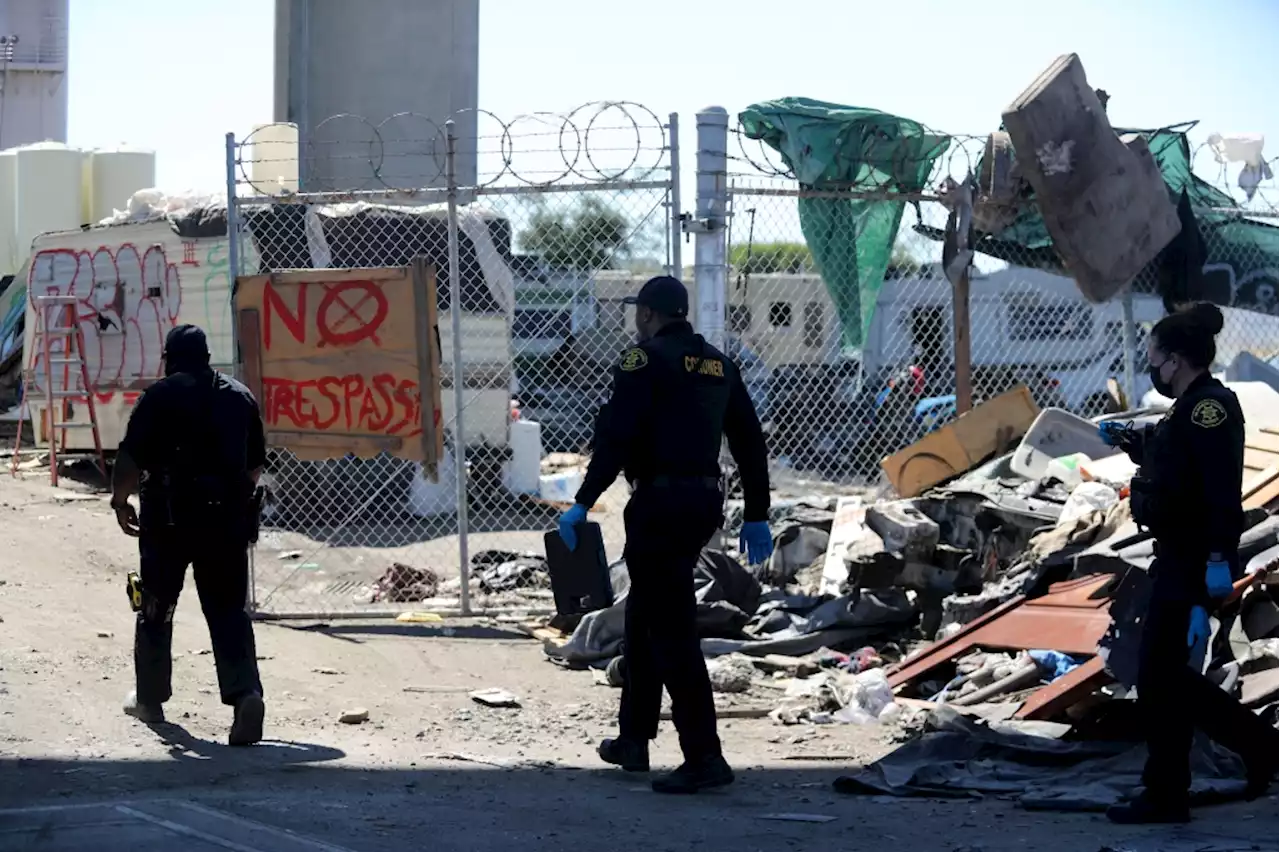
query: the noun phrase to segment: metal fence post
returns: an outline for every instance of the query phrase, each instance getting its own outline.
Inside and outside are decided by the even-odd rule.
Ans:
[[[468,495],[465,453],[466,442],[463,422],[465,401],[461,319],[462,313],[460,278],[458,200],[455,123],[451,120],[446,123],[446,164],[448,220],[449,305],[452,334],[453,388],[455,405],[454,430],[454,457],[457,488],[457,513],[460,567],[460,611],[463,616],[470,615],[468,523]]]
[[[680,180],[680,167],[679,128],[678,113],[672,112],[668,118],[670,174],[670,190],[668,194],[668,201],[670,205],[670,249],[668,257],[669,267],[669,274],[678,279],[683,279],[682,241],[682,229],[683,217]]]
[[[239,348],[238,318],[234,302],[240,269],[239,229],[236,204],[237,188],[237,144],[234,132],[228,132],[225,137],[226,201],[226,219],[229,290],[231,302],[230,310],[233,368],[238,378],[243,379],[242,360]],[[257,610],[254,556],[256,548],[250,544],[247,548],[248,554],[248,579],[246,595],[246,611],[252,614]],[[265,401],[259,400],[259,404],[265,406]]]
[[[695,234],[695,277],[698,331],[715,347],[723,349],[726,305],[727,244],[726,214],[728,197],[727,173],[728,112],[721,107],[709,107],[697,114],[697,186]]]
[[[1130,284],[1123,292],[1121,297],[1123,346],[1124,352],[1124,391],[1128,409],[1138,408],[1140,403],[1135,399],[1137,385],[1135,371],[1135,361],[1138,344],[1132,288]]]

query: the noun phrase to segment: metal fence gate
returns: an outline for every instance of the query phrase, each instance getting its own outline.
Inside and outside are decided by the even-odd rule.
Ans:
[[[595,410],[607,393],[610,369],[633,335],[621,300],[652,275],[678,268],[678,244],[671,229],[678,222],[677,127],[637,104],[589,104],[566,115],[536,114],[505,121],[485,111],[462,113],[441,124],[407,113],[376,125],[356,116],[337,116],[299,133],[282,124],[260,128],[243,141],[228,137],[228,185],[234,266],[242,275],[305,268],[395,267],[423,257],[437,269],[445,452],[437,483],[423,478],[420,466],[387,456],[309,461],[273,448],[264,478],[270,493],[254,561],[253,608],[260,617],[371,617],[422,609],[439,614],[526,611],[549,605],[549,590],[527,588],[526,553],[542,553],[542,536],[573,496],[587,460]],[[618,485],[596,507],[610,553],[621,551],[624,486]],[[262,408],[269,428],[298,415],[299,406],[333,404],[296,395],[287,407],[266,382]],[[373,322],[366,314],[347,321]]]

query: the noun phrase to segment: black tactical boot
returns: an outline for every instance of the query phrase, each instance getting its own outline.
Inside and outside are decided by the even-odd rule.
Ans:
[[[597,749],[600,758],[607,763],[621,767],[626,772],[647,772],[650,766],[647,742],[620,738],[614,739],[605,739]]]
[[[123,707],[124,713],[146,724],[162,724],[165,720],[162,704],[146,704],[139,701],[136,689],[135,690],[129,693],[124,702]]]
[[[1138,825],[1143,824],[1169,824],[1188,823],[1191,818],[1189,809],[1185,799],[1178,801],[1154,797],[1145,791],[1127,803],[1111,806],[1106,813],[1109,820],[1118,824]]]
[[[670,794],[692,794],[700,791],[730,785],[734,780],[733,771],[721,755],[686,761],[674,771],[653,781],[651,786],[655,792]]]
[[[258,693],[252,692],[241,698],[235,706],[234,717],[228,738],[228,744],[232,746],[246,746],[258,743],[262,740],[265,711],[264,701]]]

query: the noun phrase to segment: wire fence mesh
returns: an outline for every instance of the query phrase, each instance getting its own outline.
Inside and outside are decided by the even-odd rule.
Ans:
[[[445,453],[436,483],[422,477],[420,466],[388,456],[306,462],[279,448],[272,452],[266,477],[270,495],[255,561],[255,605],[262,615],[376,615],[422,607],[443,613],[463,603],[463,575],[474,611],[546,606],[549,592],[537,563],[559,511],[571,503],[589,455],[594,413],[607,393],[610,369],[630,337],[621,299],[668,265],[671,177],[667,126],[648,110],[634,104],[597,104],[564,115],[538,114],[504,122],[486,111],[437,126],[417,116],[401,116],[393,125],[418,124],[416,139],[347,115],[296,139],[280,127],[262,128],[237,149],[237,195],[242,271],[402,266],[422,255],[438,272]],[[595,508],[611,555],[620,552],[625,485],[618,485]],[[268,387],[263,408],[269,429],[299,416],[300,403],[275,399]],[[450,227],[457,233],[457,280],[450,282]],[[458,184],[459,163],[475,182]],[[288,158],[293,150],[302,152],[299,170]],[[449,212],[450,187],[458,207]],[[331,401],[309,400],[319,410]],[[474,136],[456,135],[470,125]]]
[[[255,604],[261,615],[387,615],[411,608],[446,612],[472,601],[475,611],[548,606],[542,537],[573,498],[590,455],[595,414],[608,393],[611,368],[634,334],[625,298],[659,271],[683,273],[701,313],[704,282],[724,282],[724,349],[738,361],[768,435],[777,503],[813,493],[856,495],[880,479],[879,461],[957,416],[954,305],[946,235],[959,187],[971,177],[975,188],[969,306],[973,395],[976,403],[1023,383],[1039,404],[1092,416],[1147,396],[1145,337],[1171,297],[1158,280],[1138,279],[1126,299],[1089,303],[1063,269],[1026,190],[1010,183],[999,140],[917,130],[899,139],[875,132],[863,140],[866,167],[849,179],[803,183],[755,127],[731,129],[727,156],[709,158],[700,139],[698,172],[727,200],[727,224],[681,215],[675,127],[639,105],[610,103],[504,121],[483,110],[458,115],[447,125],[408,113],[377,123],[342,115],[300,134],[286,126],[262,127],[231,152],[238,259],[242,273],[304,268],[394,267],[424,256],[438,271],[445,451],[438,482],[424,479],[418,466],[389,456],[304,461],[277,447],[267,468],[270,499],[255,561]],[[1246,353],[1275,365],[1277,342],[1276,267],[1250,227],[1275,228],[1275,178],[1246,171],[1211,143],[1192,150],[1178,128],[1146,134],[1157,156],[1183,160],[1208,249],[1203,288],[1228,314],[1217,365],[1224,368]],[[264,408],[269,427],[361,406],[365,388],[346,385],[344,399],[288,399],[267,389]],[[620,481],[594,506],[610,558],[621,553],[627,485]],[[701,250],[692,271],[680,265],[683,232],[722,242],[724,268],[706,268]],[[717,317],[694,316],[695,323],[718,329]],[[730,500],[726,533],[738,526]]]
[[[1001,164],[988,138],[936,134],[926,128],[902,137],[900,125],[870,133],[851,156],[865,167],[845,181],[826,179],[819,188],[798,182],[793,164],[763,140],[759,129],[740,125],[730,132],[727,331],[745,358],[758,363],[776,477],[870,485],[880,478],[879,461],[956,417],[953,285],[945,273],[944,236],[952,207],[946,193],[972,176],[976,186],[973,236],[980,238],[969,275],[970,353],[975,404],[1023,383],[1038,403],[1092,417],[1130,402],[1136,407],[1148,393],[1146,333],[1167,311],[1156,281],[1136,280],[1129,297],[1098,304],[1086,300],[1048,245],[989,234],[1024,236],[1039,216],[1034,204],[1015,195],[999,197]],[[1204,289],[1226,307],[1227,325],[1219,339],[1219,368],[1227,368],[1244,352],[1275,364],[1278,335],[1274,257],[1247,238],[1222,233],[1243,223],[1275,229],[1275,180],[1257,186],[1216,160],[1208,144],[1186,154],[1217,202],[1213,208],[1196,210],[1209,251]],[[1181,143],[1151,133],[1151,145]],[[1126,342],[1126,321],[1135,327]]]

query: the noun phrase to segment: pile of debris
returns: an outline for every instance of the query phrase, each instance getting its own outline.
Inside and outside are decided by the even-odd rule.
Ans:
[[[749,573],[731,551],[705,550],[697,569],[698,627],[717,692],[739,693],[762,686],[773,704],[768,714],[780,724],[871,723],[919,717],[923,709],[943,707],[1010,726],[1036,725],[1060,735],[1105,704],[1127,697],[1134,680],[1137,617],[1144,607],[1153,540],[1131,520],[1127,497],[1134,464],[1098,438],[1097,424],[1059,409],[1037,410],[1022,388],[981,405],[884,464],[899,489],[915,495],[871,503],[860,497],[802,500],[775,507],[775,554],[761,569]],[[1217,680],[1274,721],[1280,700],[1276,505],[1280,452],[1276,400],[1268,416],[1255,416],[1248,425],[1246,485],[1242,495],[1247,529],[1239,548],[1246,575],[1216,614],[1219,626],[1205,666]],[[567,637],[544,636],[547,655],[562,665],[600,668],[603,680],[620,686],[627,578],[625,561],[611,565],[614,605],[582,616]],[[954,477],[952,464],[913,467],[912,455],[958,459],[972,468]],[[1163,410],[1140,410],[1111,417],[1140,425],[1162,417]],[[933,720],[955,735],[972,723]],[[938,444],[962,448],[948,454]]]

